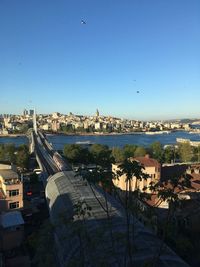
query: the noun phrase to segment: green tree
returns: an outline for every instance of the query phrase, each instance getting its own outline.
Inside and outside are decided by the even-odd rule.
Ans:
[[[123,151],[125,158],[127,158],[134,157],[135,151],[137,147],[137,145],[132,145],[128,144],[123,147]]]
[[[124,154],[122,150],[123,149],[121,149],[117,147],[113,147],[112,151],[112,155],[115,161],[115,163],[118,163],[123,162],[123,161],[125,158]]]
[[[132,239],[134,239],[134,226],[131,230],[130,224],[131,216],[131,211],[134,205],[134,202],[133,197],[137,199],[140,195],[140,191],[136,188],[138,188],[138,181],[146,180],[149,176],[143,172],[144,167],[138,162],[133,160],[127,159],[125,159],[122,164],[119,165],[119,171],[117,171],[117,176],[119,177],[125,175],[126,179],[125,180],[126,185],[125,196],[125,201],[126,221],[127,226],[126,237],[126,242],[127,250],[130,262],[130,266],[133,266],[132,251],[133,251],[132,244]],[[133,179],[135,179],[135,183],[134,188],[132,187],[133,183]]]
[[[71,162],[75,163],[79,163],[81,161],[82,155],[82,149],[80,145],[76,144],[66,144],[64,147],[63,152],[64,156]]]
[[[111,161],[112,163],[113,159],[111,155],[111,150],[107,147],[109,146],[98,144],[93,144],[91,147],[90,151],[92,155],[94,162],[97,165],[99,165],[106,168],[111,166]]]
[[[152,143],[150,147],[152,151],[152,157],[160,162],[164,161],[163,160],[163,151],[162,146],[160,142],[156,141],[157,142]]]
[[[178,146],[178,153],[180,158],[182,162],[190,162],[193,156],[192,148],[189,142],[185,143],[179,143]]]
[[[146,152],[146,149],[144,147],[138,146],[135,151],[134,156],[137,157],[141,157],[145,156]]]
[[[19,130],[20,133],[25,133],[23,134],[27,133],[28,129],[29,129],[29,125],[25,123],[23,124],[22,124]]]
[[[27,145],[20,145],[17,149],[15,153],[16,158],[16,162],[17,166],[21,167],[22,168],[28,168],[29,158],[29,149]]]
[[[0,160],[3,161],[4,159],[4,144],[0,144]]]
[[[8,161],[12,163],[16,163],[16,150],[17,150],[14,144],[1,144],[0,147],[0,160],[4,161]]]
[[[16,149],[19,151],[23,151],[27,153],[29,152],[29,148],[28,145],[23,144],[21,145]]]
[[[175,160],[175,154],[176,156],[175,147],[171,146],[167,146],[164,150],[163,154],[164,160],[164,162],[169,163],[170,163]]]
[[[16,162],[17,166],[21,167],[22,168],[28,168],[29,156],[28,152],[23,150],[19,150],[18,152],[17,150],[16,158]]]
[[[68,133],[74,133],[75,131],[73,126],[71,125],[61,124],[60,129],[61,132]]]
[[[200,162],[200,146],[196,147],[194,147],[193,150],[193,161],[195,161]]]
[[[16,155],[15,157],[16,148],[14,144],[6,144],[4,147],[4,160],[7,160],[11,162],[11,163],[15,163],[16,161]]]
[[[86,164],[86,165],[91,163],[93,159],[92,156],[92,155],[88,148],[81,148],[80,163]]]

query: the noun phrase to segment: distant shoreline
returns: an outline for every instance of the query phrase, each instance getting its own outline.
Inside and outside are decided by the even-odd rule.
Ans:
[[[144,134],[153,135],[170,134],[170,133],[182,131],[183,132],[188,132],[188,130],[182,129],[172,129],[174,130],[159,131],[153,132],[144,131],[140,132],[136,132],[118,133],[113,132],[109,133],[63,133],[59,132],[51,133],[46,133],[46,135],[52,136],[56,135],[67,136],[112,136],[129,135],[139,135]]]
[[[59,133],[46,133],[46,135],[52,136],[56,135],[65,136],[112,136],[129,135],[136,135],[145,134],[148,132],[136,132],[120,133],[61,133],[57,132]],[[164,134],[167,132],[154,132],[151,133],[156,135],[159,134]],[[172,132],[174,131],[170,131],[170,133]]]
[[[163,146],[168,145],[177,144],[176,138],[189,139],[192,141],[200,141],[200,135],[195,133],[191,136],[188,131],[181,131],[173,131],[168,134],[158,134],[152,135],[146,134],[142,132],[122,133],[115,133],[97,134],[89,133],[85,134],[81,133],[77,134],[67,134],[48,133],[47,138],[53,145],[55,149],[62,150],[64,145],[68,143],[72,143],[88,141],[88,142],[95,143],[105,144],[112,148],[113,147],[122,147],[127,144],[135,144],[141,146],[147,147],[155,141],[159,141]],[[30,141],[27,136],[21,135],[8,135],[4,137],[0,138],[0,144],[7,143],[13,143],[17,145],[26,144]]]
[[[52,136],[56,135],[67,136],[111,136],[126,135],[140,134],[144,134],[146,132],[141,132],[125,133],[61,133],[57,132],[59,133],[46,133],[46,135],[50,135]]]
[[[149,131],[136,132],[118,133],[114,132],[108,133],[72,133],[63,133],[59,132],[49,133],[45,133],[46,135],[51,136],[59,135],[62,136],[113,136],[130,135],[138,135],[150,133],[152,135],[162,134],[166,134],[168,131],[168,134],[173,132],[182,131],[188,132],[188,130],[181,129],[177,129],[175,130],[165,131],[147,132]],[[26,137],[26,134],[0,134],[0,138],[13,138],[22,137]]]
[[[15,138],[20,137],[26,136],[26,134],[0,134],[0,138],[3,137],[1,138],[9,137],[7,138],[12,137],[17,137]]]

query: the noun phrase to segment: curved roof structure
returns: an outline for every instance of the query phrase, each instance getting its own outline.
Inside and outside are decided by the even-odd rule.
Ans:
[[[187,267],[188,265],[180,258],[166,245],[162,245],[160,240],[149,230],[142,225],[136,218],[130,216],[130,245],[128,248],[127,235],[126,212],[122,206],[112,197],[97,187],[91,186],[79,176],[76,176],[73,171],[65,171],[57,173],[49,178],[46,187],[46,196],[49,207],[51,221],[54,226],[55,247],[56,247],[58,261],[60,266],[86,266],[90,267],[103,266],[134,266],[136,267],[149,266],[152,262],[157,263],[153,266]],[[159,252],[162,246],[162,253]]]

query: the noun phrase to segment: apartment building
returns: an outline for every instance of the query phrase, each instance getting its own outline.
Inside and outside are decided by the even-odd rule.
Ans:
[[[144,187],[148,187],[152,181],[155,182],[160,180],[161,167],[160,163],[156,160],[152,158],[149,157],[149,155],[144,156],[146,157],[136,157],[131,159],[134,160],[138,162],[144,167],[143,172],[148,175],[147,181],[143,179],[142,181],[137,180],[137,182],[135,177],[133,177],[131,184],[132,190],[139,189],[142,191],[143,191]],[[125,191],[126,189],[126,175],[122,175],[117,179],[113,180],[114,185],[121,189]],[[119,165],[121,164],[113,164],[112,167],[113,172],[115,172],[116,173],[119,169],[120,171]],[[145,192],[150,193],[150,189],[146,189]]]
[[[23,207],[23,187],[22,183],[19,178],[19,176],[16,170],[15,166],[7,164],[0,164],[0,212],[7,211],[15,210],[16,209],[22,209]]]

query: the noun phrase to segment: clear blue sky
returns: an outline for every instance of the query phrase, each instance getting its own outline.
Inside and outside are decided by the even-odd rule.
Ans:
[[[101,114],[137,119],[158,119],[191,117],[200,117],[200,0],[194,0],[0,0],[0,113],[21,113],[24,108],[31,108],[35,106],[40,113],[50,113],[56,111],[64,113],[94,114],[97,107]],[[81,19],[85,20],[87,24],[81,24]]]

